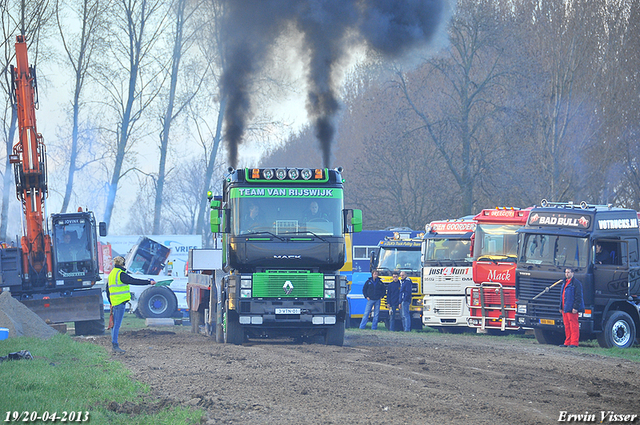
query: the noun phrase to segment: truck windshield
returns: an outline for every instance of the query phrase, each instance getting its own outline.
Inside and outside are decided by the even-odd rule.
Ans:
[[[439,262],[446,261],[464,261],[473,262],[470,251],[471,241],[469,240],[441,238],[441,239],[428,239],[426,242],[426,249],[424,261],[435,261]]]
[[[340,189],[332,189],[332,193],[335,197],[320,198],[283,196],[261,197],[256,196],[246,197],[234,197],[230,198],[232,215],[231,219],[233,235],[268,233],[277,235],[312,234],[323,236],[341,236],[343,227],[343,202]]]
[[[395,270],[416,271],[420,270],[420,258],[421,254],[420,250],[409,250],[389,247],[389,248],[381,247],[379,256],[378,269],[385,270]]]
[[[483,257],[507,259],[511,258],[515,261],[517,253],[517,236],[516,231],[522,226],[518,225],[478,224],[476,228],[474,247],[474,257],[479,260]]]
[[[575,237],[554,235],[526,234],[524,240],[524,249],[522,253],[522,260],[528,264],[559,266],[564,267],[583,267],[587,265],[588,249],[588,239]]]
[[[82,219],[71,219],[69,220],[64,220],[54,223],[55,247],[57,262],[62,263],[75,262],[91,260],[92,256],[88,236],[91,227],[89,223]]]

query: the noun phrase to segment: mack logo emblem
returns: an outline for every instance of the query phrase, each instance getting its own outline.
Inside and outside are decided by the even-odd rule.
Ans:
[[[301,255],[274,255],[273,257],[276,259],[301,259]]]
[[[292,281],[286,281],[283,286],[283,287],[285,294],[289,295],[293,290],[294,288],[292,283],[290,282]]]

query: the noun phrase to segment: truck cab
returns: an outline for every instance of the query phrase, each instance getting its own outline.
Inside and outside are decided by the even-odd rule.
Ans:
[[[575,278],[582,282],[585,310],[579,317],[581,337],[587,338],[595,335],[602,347],[629,347],[635,343],[640,319],[638,312],[640,301],[640,267],[638,241],[640,236],[637,211],[604,205],[542,202],[542,206],[532,210],[526,226],[519,230],[519,240],[520,248],[517,262],[516,285],[518,304],[516,319],[520,325],[533,328],[539,343],[560,344],[564,339],[564,327],[559,309],[561,292],[565,268],[572,267]]]
[[[411,231],[410,238],[401,238],[400,232],[395,232],[394,236],[386,238],[380,241],[377,248],[371,255],[371,270],[378,270],[381,281],[387,285],[392,281],[392,271],[404,272],[412,282],[412,299],[410,309],[412,330],[422,328],[422,306],[423,298],[421,280],[421,250],[423,233]],[[385,296],[381,301],[379,320],[385,322],[386,328],[390,328],[390,320],[399,320],[399,317],[389,318],[389,310]],[[397,325],[397,329],[401,329],[401,325]]]
[[[467,300],[470,310],[469,326],[491,333],[501,334],[507,331],[518,331],[520,328],[515,319],[516,307],[515,274],[517,250],[517,230],[526,223],[530,208],[524,209],[509,207],[501,207],[493,209],[485,209],[474,217],[477,224],[474,236],[473,286],[467,287]]]
[[[472,239],[476,226],[475,220],[471,219],[465,220],[458,220],[434,221],[427,225],[422,247],[422,290],[424,294],[423,305],[423,325],[432,327],[442,332],[454,333],[468,330],[469,309],[465,299],[465,288],[473,284],[472,267],[473,260]]]
[[[347,284],[346,278],[339,273],[345,262],[345,233],[361,231],[361,212],[357,210],[345,210],[341,169],[260,168],[231,170],[223,184],[222,199],[211,198],[211,223],[213,233],[223,233],[223,270],[228,273],[222,280],[221,298],[218,302],[220,331],[226,342],[238,344],[248,337],[256,338],[286,336],[300,338],[322,336],[329,345],[342,345],[344,338]]]

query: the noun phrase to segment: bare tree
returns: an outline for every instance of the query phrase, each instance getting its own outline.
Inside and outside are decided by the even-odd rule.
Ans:
[[[200,25],[192,26],[187,34],[185,34],[185,26],[195,13],[200,12],[200,1],[194,4],[187,10],[188,1],[184,0],[176,0],[174,6],[175,30],[173,34],[173,49],[170,64],[169,92],[164,115],[161,120],[162,124],[162,130],[160,134],[160,156],[159,169],[156,184],[153,227],[153,234],[159,234],[165,182],[167,175],[166,168],[171,126],[175,119],[198,93],[209,68],[209,64],[205,64],[200,70],[200,75],[195,86],[191,86],[188,94],[176,106],[176,100],[181,61],[184,54],[195,41],[202,29]]]
[[[104,46],[102,42],[106,23],[103,18],[105,14],[112,6],[112,0],[83,0],[65,3],[56,0],[56,16],[58,29],[68,62],[74,73],[74,85],[72,93],[71,110],[71,143],[68,153],[68,168],[67,179],[61,212],[66,212],[70,202],[76,173],[84,167],[86,163],[79,163],[79,156],[82,151],[80,129],[80,121],[81,109],[84,105],[83,92],[88,74],[94,65],[94,55],[97,49]],[[68,28],[63,24],[62,9],[65,5],[70,7],[80,23],[80,34],[71,36]]]
[[[462,215],[472,214],[474,204],[474,189],[481,174],[486,168],[486,155],[493,146],[483,134],[500,111],[500,93],[506,74],[500,51],[496,49],[499,25],[491,1],[484,0],[479,2],[461,2],[450,26],[450,47],[443,56],[430,59],[420,73],[412,73],[409,78],[402,72],[397,73],[397,83],[408,103],[419,119],[427,136],[438,150],[456,181],[461,193]],[[445,92],[433,91],[434,84]],[[434,98],[433,93],[437,93],[439,98]]]
[[[110,54],[103,59],[114,63],[105,63],[97,76],[108,97],[107,104],[117,117],[116,128],[111,130],[115,137],[115,143],[113,155],[114,161],[110,174],[105,212],[105,222],[110,226],[120,179],[133,168],[128,168],[125,161],[130,153],[134,132],[138,127],[144,112],[154,100],[162,83],[156,79],[160,73],[157,66],[157,60],[153,55],[155,46],[166,26],[167,6],[162,0],[119,0],[110,13],[114,30],[110,40]]]
[[[9,212],[10,197],[13,178],[13,171],[9,162],[9,156],[13,149],[13,144],[17,129],[17,113],[16,106],[13,102],[11,74],[9,70],[11,65],[14,61],[15,55],[14,43],[17,35],[25,35],[29,46],[29,58],[32,64],[38,64],[40,35],[45,34],[49,25],[52,11],[48,0],[23,0],[19,2],[8,0],[0,0],[0,15],[3,35],[2,39],[3,55],[0,69],[4,78],[3,90],[5,100],[2,117],[4,149],[4,170],[2,174],[2,196],[0,210],[0,240],[6,240],[10,221]]]

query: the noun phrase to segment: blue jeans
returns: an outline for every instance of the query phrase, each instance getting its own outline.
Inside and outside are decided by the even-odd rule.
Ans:
[[[370,313],[373,307],[373,314],[372,325],[371,329],[376,331],[378,322],[381,300],[367,300],[365,309],[362,320],[359,327],[361,329],[365,329]]]
[[[119,331],[124,315],[126,306],[126,302],[112,307],[114,321],[114,325],[111,330],[112,344],[118,344],[118,335]]]
[[[396,312],[400,313],[400,310],[397,305],[389,305],[389,330],[392,331],[396,331],[395,327],[396,325],[396,319],[395,321],[396,316]]]
[[[403,327],[405,332],[409,332],[411,329],[411,324],[410,307],[411,303],[410,301],[406,301],[401,303],[402,319]]]

